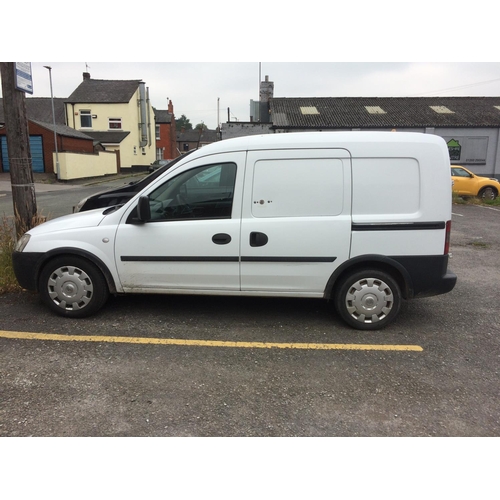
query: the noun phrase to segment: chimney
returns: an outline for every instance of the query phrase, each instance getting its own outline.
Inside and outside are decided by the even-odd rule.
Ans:
[[[259,97],[260,103],[260,122],[269,123],[270,119],[270,109],[269,105],[270,101],[273,97],[274,89],[274,83],[269,81],[268,75],[265,76],[265,81],[260,83],[260,93]]]
[[[171,100],[169,100],[168,105],[168,112],[171,114],[173,114],[173,105]]]
[[[83,74],[83,78],[84,82],[85,80],[89,80],[91,77],[90,73],[86,72],[84,72]]]

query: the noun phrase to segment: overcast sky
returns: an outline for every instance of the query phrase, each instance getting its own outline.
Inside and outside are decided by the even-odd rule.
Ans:
[[[250,116],[250,100],[258,100],[259,74],[274,82],[274,97],[321,97],[354,96],[383,97],[419,96],[500,96],[500,64],[498,55],[497,24],[499,4],[478,0],[464,7],[459,4],[422,0],[415,4],[389,0],[379,0],[375,5],[353,0],[344,4],[336,2],[327,9],[324,1],[312,0],[294,7],[289,1],[273,0],[195,2],[188,8],[181,2],[156,3],[149,5],[147,0],[141,0],[141,9],[117,11],[115,2],[87,0],[83,12],[81,5],[55,0],[48,1],[62,7],[51,9],[45,4],[34,4],[20,17],[18,6],[11,2],[3,6],[2,60],[32,61],[34,97],[50,97],[49,74],[43,66],[51,66],[54,97],[68,97],[82,81],[82,75],[87,69],[93,79],[136,79],[144,81],[149,89],[152,105],[158,109],[167,109],[168,99],[172,100],[176,117],[186,115],[194,126],[202,121],[211,129],[216,128],[218,111],[221,123],[227,121],[229,107],[231,120],[248,121]],[[77,60],[88,62],[60,62]],[[148,61],[139,63],[125,61]]]
[[[149,89],[151,102],[156,109],[167,109],[168,99],[172,100],[176,118],[184,114],[194,126],[202,121],[211,129],[216,128],[218,111],[221,123],[228,120],[228,107],[231,121],[248,121],[250,114],[250,99],[258,100],[259,75],[263,80],[267,74],[274,85],[274,97],[330,97],[353,96],[384,97],[423,96],[500,96],[500,63],[406,63],[292,62],[246,62],[242,63],[172,62],[145,63],[109,62],[32,62],[34,97],[50,97],[49,71],[43,67],[51,65],[54,97],[68,97],[82,81],[84,73],[87,69],[93,79],[134,79],[143,80]]]

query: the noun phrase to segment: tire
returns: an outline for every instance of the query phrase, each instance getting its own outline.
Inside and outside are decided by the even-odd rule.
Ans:
[[[45,265],[40,275],[39,290],[43,302],[54,312],[64,317],[79,318],[90,316],[98,311],[108,299],[109,291],[105,278],[98,268],[90,262],[77,256],[70,255],[55,258]]]
[[[493,187],[487,187],[485,188],[484,188],[479,192],[478,197],[483,200],[493,200],[497,197],[498,193]]]
[[[375,269],[365,269],[353,273],[345,277],[338,283],[334,297],[334,303],[336,311],[347,324],[358,330],[376,330],[384,328],[394,320],[399,312],[401,301],[401,292],[397,283],[388,273]]]

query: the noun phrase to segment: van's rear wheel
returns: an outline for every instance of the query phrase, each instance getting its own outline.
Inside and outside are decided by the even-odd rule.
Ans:
[[[87,260],[70,255],[53,259],[45,266],[40,275],[39,290],[42,299],[53,311],[62,316],[77,318],[89,316],[98,311],[108,299],[109,292],[105,278],[97,267]]]
[[[397,282],[388,274],[382,271],[374,269],[368,269],[355,272],[346,277],[337,285],[334,297],[334,303],[337,313],[351,326],[360,330],[377,330],[385,327],[394,320],[399,312],[401,301],[401,293]]]

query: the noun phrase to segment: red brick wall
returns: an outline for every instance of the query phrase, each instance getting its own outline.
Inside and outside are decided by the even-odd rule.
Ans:
[[[45,172],[48,173],[54,173],[53,153],[55,152],[54,137],[53,131],[47,129],[29,120],[28,125],[30,135],[42,136],[43,151]],[[57,135],[58,147],[58,151],[63,152],[94,153],[93,141],[90,139],[82,139]],[[0,135],[6,135],[5,128],[0,129]]]
[[[176,137],[176,131],[174,111],[172,102],[170,99],[168,106],[168,111],[171,116],[171,123],[162,123],[158,124],[160,128],[160,139],[156,141],[156,149],[163,149],[163,159],[175,159],[179,154],[177,150]]]

